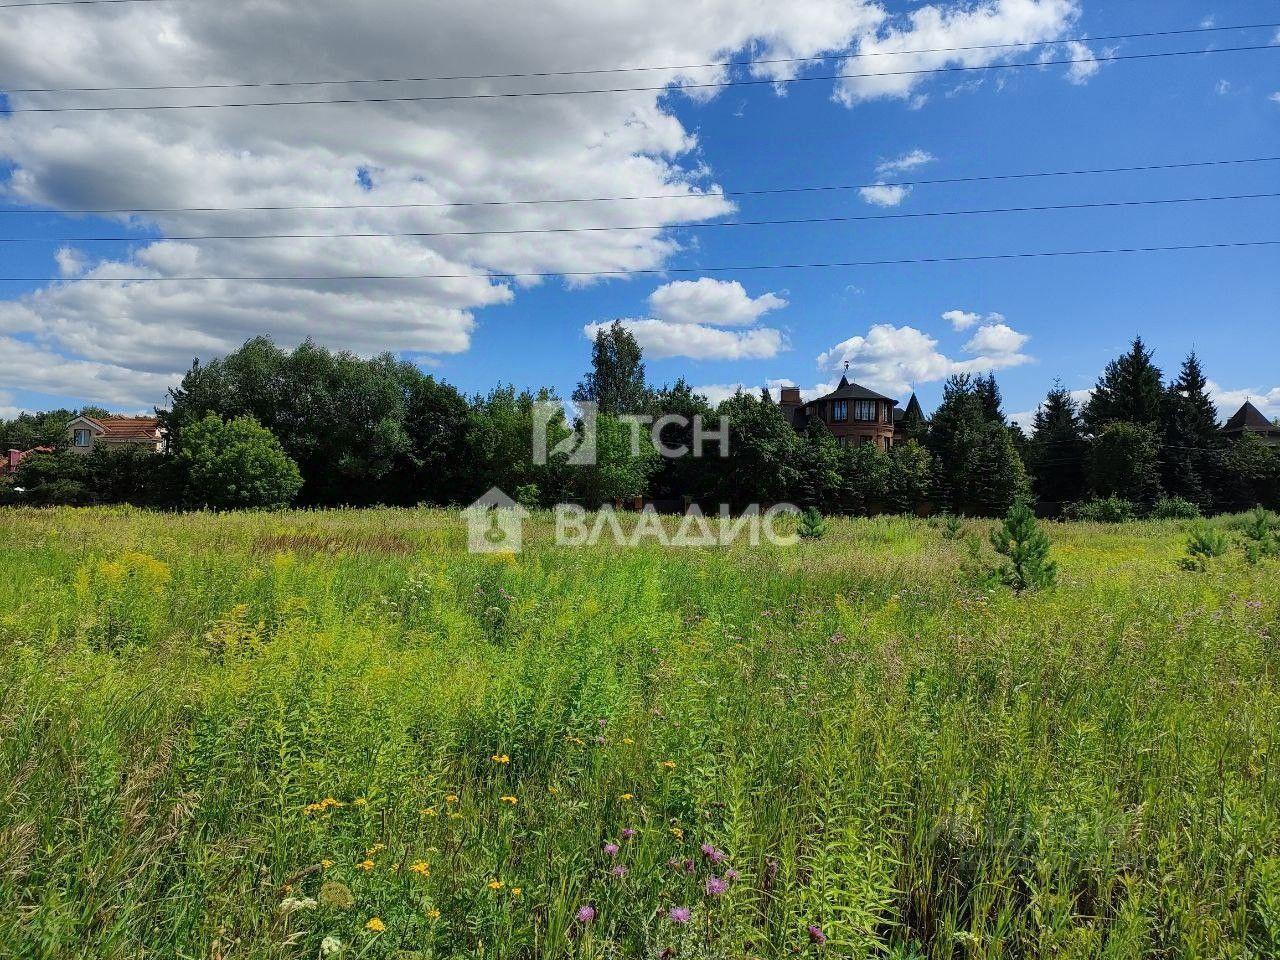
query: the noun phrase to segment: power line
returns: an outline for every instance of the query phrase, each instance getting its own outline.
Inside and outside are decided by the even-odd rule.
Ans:
[[[666,200],[701,200],[725,197],[747,197],[807,193],[853,191],[871,187],[944,185],[1029,179],[1145,172],[1276,162],[1280,162],[1280,156],[1150,164],[1134,166],[995,174],[960,177],[902,180],[855,184],[833,184],[696,193],[524,199],[480,201],[422,202],[376,204],[335,204],[257,205],[234,207],[83,208],[52,211],[61,215],[257,212],[313,210],[419,209],[489,207],[527,205]],[[26,209],[0,209],[0,215],[30,215],[40,212]]]
[[[670,84],[655,86],[494,92],[300,100],[247,101],[223,103],[114,105],[47,107],[12,107],[10,113],[40,113],[129,112],[288,106],[470,101],[628,93],[659,93],[673,89]],[[775,79],[755,78],[681,84],[675,90],[723,88],[745,86],[806,83],[820,81],[908,76],[1107,63],[1254,51],[1280,50],[1280,45],[1261,44],[1244,46],[1134,54],[1093,56],[1054,60],[977,65],[956,65],[943,67],[861,73],[843,73]]]
[[[1212,26],[1049,40],[984,44],[799,57],[749,59],[690,64],[503,73],[369,78],[323,79],[287,81],[258,81],[188,84],[170,84],[111,86],[2,88],[11,94],[79,93],[87,92],[138,92],[243,89],[334,85],[526,79],[705,69],[725,69],[784,64],[824,62],[828,60],[854,60],[875,57],[951,53],[1136,39],[1143,39],[1238,30],[1280,29],[1280,22],[1270,23]]]
[[[560,277],[596,277],[683,274],[696,274],[937,264],[1162,252],[1237,249],[1277,246],[1280,240],[1258,240],[1177,245],[1110,248],[1059,251],[1041,251],[994,254],[869,260],[698,267],[669,267],[607,270],[421,274],[370,274],[303,276],[181,276],[159,277],[4,277],[0,282],[69,284],[76,283],[227,282],[298,282],[408,280],[485,280],[552,279]]]
[[[58,6],[75,6],[107,4],[168,2],[166,0],[24,0],[24,2],[10,3],[0,5],[0,10],[7,9]]]
[[[383,232],[178,235],[153,238],[130,236],[41,237],[2,237],[0,243],[43,243],[236,241],[266,239],[335,239],[422,238],[552,234],[623,231],[645,231],[669,229],[697,229],[861,222],[906,219],[1133,207],[1280,198],[1280,192],[1250,194],[1075,203],[943,211],[904,212],[900,213],[707,222],[682,224],[600,225],[572,227],[522,228],[479,230]]]

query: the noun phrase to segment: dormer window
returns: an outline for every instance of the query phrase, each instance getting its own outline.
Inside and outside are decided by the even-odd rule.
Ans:
[[[74,437],[73,442],[75,447],[80,448],[86,448],[90,446],[91,430],[84,428],[78,428],[74,430]]]

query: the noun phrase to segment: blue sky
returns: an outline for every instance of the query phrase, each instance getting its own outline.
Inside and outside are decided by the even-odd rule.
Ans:
[[[107,285],[68,297],[37,283],[0,285],[0,410],[95,402],[126,409],[161,402],[164,387],[194,353],[207,358],[260,328],[290,346],[307,333],[333,346],[402,352],[469,393],[503,381],[570,391],[588,362],[588,325],[627,317],[650,348],[649,377],[721,388],[787,380],[810,390],[836,379],[846,358],[855,378],[899,395],[913,382],[928,408],[950,369],[996,367],[1010,413],[1033,409],[1056,376],[1072,390],[1088,389],[1107,360],[1140,333],[1168,371],[1195,348],[1228,406],[1248,392],[1280,416],[1280,247],[988,262],[702,274],[702,268],[730,265],[864,260],[1280,239],[1280,198],[1215,203],[783,226],[687,229],[673,226],[606,253],[590,234],[561,251],[544,234],[507,238],[501,251],[448,251],[448,262],[504,269],[682,268],[695,272],[530,286],[463,281],[390,292],[334,284],[279,300],[180,284],[168,302],[113,295]],[[507,139],[483,104],[431,124],[453,135],[447,163],[475,152],[472,186],[531,142],[542,179],[522,174],[503,196],[595,195],[653,189],[624,175],[591,181],[592,122],[618,170],[656,155],[693,190],[715,183],[726,191],[1280,156],[1280,47],[1261,51],[1102,64],[1071,78],[1067,67],[979,71],[922,78],[901,96],[863,90],[852,105],[835,100],[831,81],[732,87],[705,98],[671,93],[638,110],[645,135],[628,147],[633,122],[561,116],[533,132],[514,124]],[[55,207],[167,204],[197,200],[203,154],[314,145],[320,138],[304,128],[269,137],[220,117],[216,140],[204,125],[213,111],[192,111],[162,131],[113,128],[120,114],[84,114],[111,170],[96,170],[89,149],[69,160],[39,115],[5,118],[0,138],[10,208],[34,196]],[[856,191],[746,197],[705,207],[708,220],[881,214],[1278,192],[1280,162],[1184,170],[923,186],[876,204]],[[130,223],[138,243],[81,245],[59,257],[57,243],[4,245],[3,276],[78,277],[115,265],[179,275],[218,269],[180,245],[147,246],[148,238],[242,224],[207,218]],[[1104,3],[1083,0],[1047,36],[1080,37],[1280,20],[1273,1]],[[350,190],[309,189],[305,198],[402,197],[401,159],[390,148],[348,168]],[[1088,44],[1094,56],[1258,44],[1278,39],[1275,29]],[[536,226],[676,222],[689,211],[621,203],[563,207]],[[1,218],[0,236],[119,235],[122,221],[42,213]],[[353,262],[325,246],[291,251],[288,272],[396,271],[399,260],[373,248]],[[229,207],[274,194],[236,189],[239,173],[219,173],[212,161],[210,194]],[[41,65],[0,81],[13,86],[70,85],[84,74]],[[648,50],[631,50],[632,63],[694,62],[659,33]],[[425,140],[406,166],[430,183],[445,153]],[[596,64],[585,51],[558,50],[549,38],[537,66]],[[112,81],[174,76],[161,54],[152,72],[104,64]],[[1011,51],[1006,61],[1078,56],[1076,49],[1060,45]],[[555,122],[586,144],[580,154],[557,154]],[[893,4],[880,31],[903,26],[919,4]],[[91,38],[105,15],[83,12],[73,22]],[[249,227],[332,228],[304,218]],[[642,74],[589,79],[628,86],[648,82]],[[902,57],[854,60],[845,69],[859,72]],[[493,211],[483,228],[526,225]],[[905,46],[916,50],[933,35],[917,26]],[[272,72],[246,52],[251,78]],[[814,0],[806,12],[820,26],[828,13]],[[796,37],[765,52],[807,49]],[[510,62],[494,57],[481,72],[504,72]],[[145,169],[119,170],[132,149]],[[325,164],[316,177],[343,179]],[[809,72],[834,73],[835,59]],[[343,302],[330,313],[336,285]]]

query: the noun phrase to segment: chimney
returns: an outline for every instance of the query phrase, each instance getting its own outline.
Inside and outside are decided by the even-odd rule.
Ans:
[[[802,404],[799,387],[791,387],[783,386],[780,392],[780,406],[801,406]]]

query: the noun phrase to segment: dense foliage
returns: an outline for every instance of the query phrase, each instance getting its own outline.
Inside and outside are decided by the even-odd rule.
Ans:
[[[649,497],[674,508],[691,501],[710,507],[790,502],[831,515],[942,511],[966,516],[1004,516],[1014,503],[1030,499],[1040,515],[1077,517],[1180,516],[1280,506],[1280,449],[1251,436],[1234,443],[1223,439],[1200,360],[1191,354],[1168,386],[1141,339],[1107,368],[1083,407],[1058,383],[1035,414],[1029,437],[1008,422],[995,376],[957,375],[945,382],[941,404],[928,419],[913,395],[903,415],[896,447],[844,446],[816,419],[799,432],[767,391],[738,393],[713,407],[684,380],[657,388],[647,383],[641,348],[622,324],[600,329],[592,349],[592,365],[573,397],[597,405],[599,417],[590,423],[567,414],[555,391],[502,385],[472,398],[390,354],[366,359],[305,343],[289,352],[260,337],[211,364],[194,364],[162,413],[172,453],[162,465],[87,463],[69,454],[33,461],[0,487],[0,501],[40,504],[115,503],[178,507],[215,503],[214,486],[238,482],[233,471],[220,481],[210,473],[193,489],[182,452],[190,426],[211,415],[225,422],[249,416],[274,436],[303,479],[296,501],[309,506],[468,504],[494,486],[532,507],[570,501],[591,507]],[[16,446],[64,445],[69,410],[0,423],[0,432]],[[594,429],[598,458],[594,465],[573,464],[557,443],[581,444]],[[709,438],[699,456],[656,456],[650,428],[667,450],[695,448],[696,420]],[[533,455],[534,426],[553,410],[546,432],[550,454],[543,462]]]
[[[457,512],[393,510],[168,515],[99,508],[0,511],[0,955],[25,958],[205,957],[316,960],[327,937],[348,958],[661,958],[891,958],[895,960],[1276,957],[1280,951],[1280,779],[1271,767],[1280,735],[1280,560],[1247,561],[1242,543],[1260,520],[1210,521],[1228,551],[1206,542],[1204,572],[1178,569],[1187,534],[1180,521],[1106,527],[1048,524],[1058,585],[1021,595],[968,578],[965,558],[990,525],[972,519],[959,539],[916,519],[826,520],[826,536],[784,549],[557,548],[545,514],[531,521],[521,556],[470,556]]]

